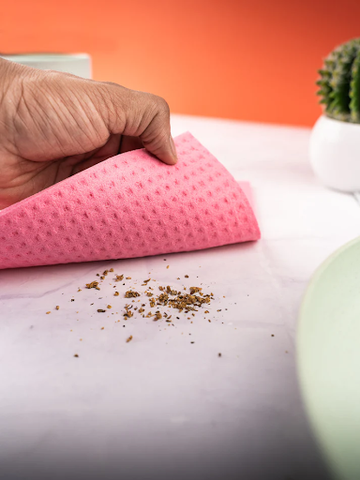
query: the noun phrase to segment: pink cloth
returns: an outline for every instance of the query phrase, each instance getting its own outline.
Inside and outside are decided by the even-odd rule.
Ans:
[[[260,231],[252,209],[241,188],[227,170],[188,132],[175,139],[179,160],[176,166],[165,165],[144,150],[137,150],[113,157],[7,208],[0,212],[0,269],[8,268],[136,257],[202,249],[228,244],[260,239]]]

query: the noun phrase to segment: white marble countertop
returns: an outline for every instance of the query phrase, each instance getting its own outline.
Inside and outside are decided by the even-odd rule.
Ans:
[[[253,186],[256,209],[263,237],[258,243],[229,246],[205,251],[141,259],[0,271],[0,478],[8,480],[31,479],[170,479],[319,480],[327,477],[308,425],[302,404],[297,380],[295,343],[298,309],[307,284],[313,272],[332,251],[360,234],[360,208],[353,197],[324,189],[314,178],[306,156],[310,130],[181,116],[173,116],[174,135],[190,130],[239,180],[249,180]],[[114,301],[111,279],[98,291],[78,288],[95,279],[95,274],[111,267],[133,279],[126,284],[136,286],[150,276],[165,286],[203,285],[204,290],[214,292],[215,299],[210,308],[211,323],[198,314],[192,323],[183,316],[173,325],[137,318],[125,321],[114,310],[99,315],[96,310]],[[130,334],[134,340],[125,343]]]

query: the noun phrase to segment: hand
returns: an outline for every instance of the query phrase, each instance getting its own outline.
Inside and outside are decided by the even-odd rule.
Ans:
[[[176,153],[170,129],[170,114],[168,105],[163,99],[151,94],[130,90],[114,83],[97,82],[58,72],[37,70],[0,59],[0,209],[10,205],[116,154],[143,147],[167,164],[176,164]]]

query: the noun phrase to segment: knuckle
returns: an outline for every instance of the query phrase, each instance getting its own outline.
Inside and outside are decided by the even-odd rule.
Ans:
[[[158,97],[160,102],[159,105],[160,113],[164,114],[164,116],[169,117],[170,115],[170,109],[169,105],[165,99],[161,97]]]
[[[169,117],[170,115],[170,108],[166,100],[162,97],[156,95],[150,94],[150,103],[153,105],[156,112],[157,113],[165,117]]]

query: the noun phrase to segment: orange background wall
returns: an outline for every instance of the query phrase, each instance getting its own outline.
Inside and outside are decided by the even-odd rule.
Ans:
[[[89,52],[93,59],[93,74],[95,79],[113,81],[134,89],[150,91],[166,98],[173,112],[267,122],[285,123],[299,125],[312,125],[321,110],[317,103],[315,81],[324,56],[336,45],[360,34],[360,1],[287,0],[99,0],[2,0],[0,24],[0,49],[1,53],[48,52]]]

